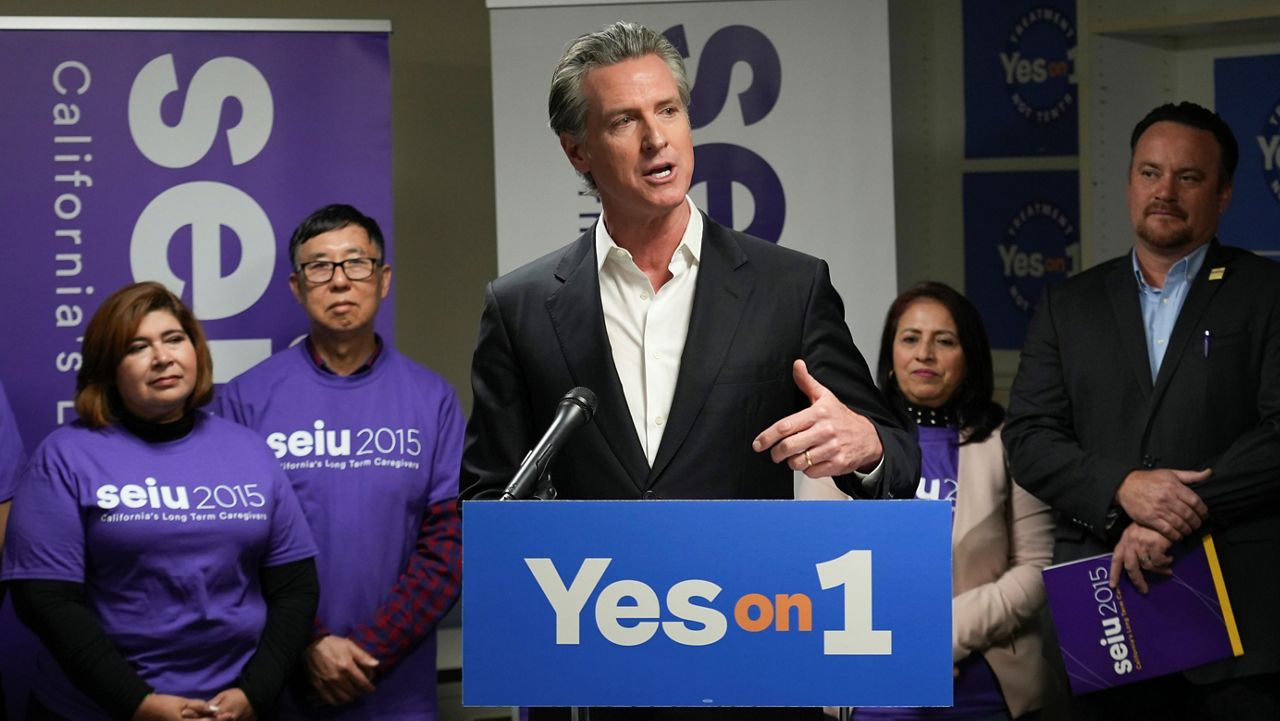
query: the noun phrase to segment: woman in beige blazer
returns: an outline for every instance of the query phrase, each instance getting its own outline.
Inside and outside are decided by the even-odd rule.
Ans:
[[[1044,657],[1040,618],[1046,603],[1041,570],[1051,560],[1052,519],[1048,508],[1012,482],[1008,473],[999,432],[1004,409],[993,401],[993,375],[989,342],[976,309],[960,293],[941,283],[927,282],[916,285],[898,297],[889,310],[882,338],[877,377],[882,390],[921,444],[923,471],[916,497],[953,501],[953,658],[956,665],[955,707],[944,709],[859,709],[855,718],[898,719],[1011,719],[1046,706],[1057,679]]]

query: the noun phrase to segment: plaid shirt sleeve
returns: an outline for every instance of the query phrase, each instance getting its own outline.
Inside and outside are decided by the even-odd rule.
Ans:
[[[406,568],[383,605],[374,611],[371,617],[353,627],[349,636],[351,640],[379,660],[379,669],[381,673],[393,667],[410,652],[430,633],[453,606],[460,592],[461,570],[461,520],[454,500],[450,499],[428,507],[419,531],[415,549]]]

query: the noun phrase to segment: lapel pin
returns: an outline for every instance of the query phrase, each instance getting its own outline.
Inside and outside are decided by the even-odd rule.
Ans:
[[[1225,274],[1225,267],[1215,267],[1210,270],[1208,278],[1209,281],[1217,281],[1222,280]]]

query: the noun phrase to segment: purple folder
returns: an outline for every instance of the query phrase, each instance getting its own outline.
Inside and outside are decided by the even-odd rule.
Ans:
[[[1148,593],[1142,596],[1124,575],[1114,591],[1108,587],[1111,553],[1044,568],[1043,575],[1049,604],[1073,693],[1077,695],[1177,672],[1244,653],[1211,537],[1205,534],[1202,543],[1192,542],[1177,548],[1171,577],[1147,573]]]

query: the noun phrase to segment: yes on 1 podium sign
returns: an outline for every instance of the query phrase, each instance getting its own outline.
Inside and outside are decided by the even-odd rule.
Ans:
[[[950,505],[934,501],[785,501],[639,501],[467,502],[464,514],[463,702],[469,706],[948,706],[952,703]]]

